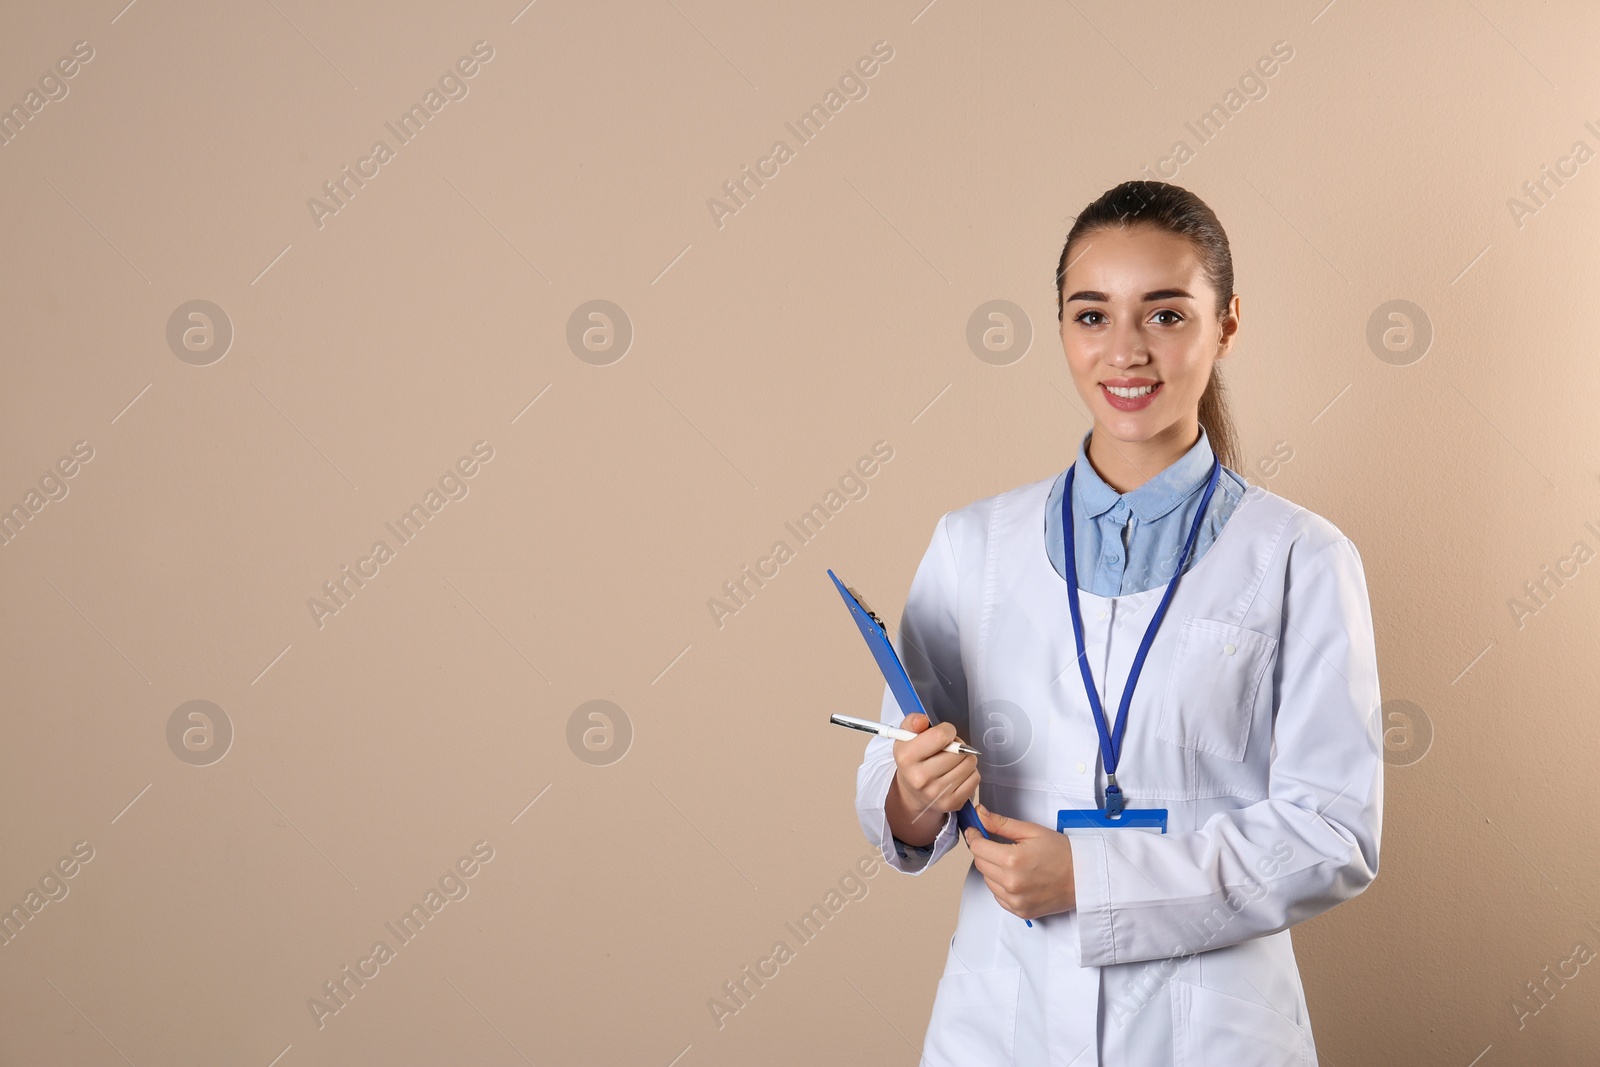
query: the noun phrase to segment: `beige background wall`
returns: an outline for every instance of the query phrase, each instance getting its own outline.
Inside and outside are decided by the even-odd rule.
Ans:
[[[1251,479],[1329,517],[1357,542],[1370,583],[1391,735],[1382,873],[1368,894],[1295,930],[1316,1034],[1329,1065],[1587,1063],[1600,1041],[1600,976],[1569,957],[1600,944],[1594,765],[1600,475],[1594,317],[1600,121],[1595,12],[1580,3],[1154,5],[576,3],[212,4],[9,4],[0,26],[0,104],[20,103],[79,41],[93,52],[0,150],[4,371],[0,402],[0,504],[28,512],[0,553],[0,636],[6,683],[0,769],[0,904],[38,906],[0,952],[0,1064],[914,1063],[954,919],[964,853],[915,880],[881,870],[810,944],[785,930],[869,854],[851,804],[861,741],[825,725],[827,711],[876,714],[881,685],[823,570],[858,583],[891,623],[941,512],[1064,468],[1086,424],[1056,341],[1052,269],[1072,216],[1099,192],[1190,145],[1165,173],[1212,204],[1232,237],[1244,314],[1240,348],[1225,366],[1245,444]],[[784,530],[880,441],[893,455],[807,546]],[[991,299],[1017,304],[1036,336],[987,362],[968,347],[968,318]],[[893,54],[809,144],[786,130],[878,43]],[[757,997],[718,1028],[706,1002],[784,938],[797,952]],[[1278,42],[1293,50],[1208,144],[1187,130]],[[719,627],[707,603],[782,538],[796,556]],[[706,202],[783,139],[793,157],[720,227]],[[382,939],[393,957],[320,1026],[307,1002]],[[479,42],[481,60],[408,144],[387,129]],[[633,336],[598,352],[568,344],[569,322],[593,299],[615,304]],[[307,206],[383,139],[393,152],[335,213]],[[1512,1001],[1548,967],[1571,975],[1521,1027]],[[443,883],[437,916],[408,944],[385,927]],[[307,607],[347,565],[370,575],[335,614]],[[443,484],[425,530],[405,545],[385,527]],[[1549,166],[1572,176],[1534,201],[1521,188]],[[582,736],[595,700],[611,703],[610,735]],[[1539,605],[1523,587],[1565,572]]]

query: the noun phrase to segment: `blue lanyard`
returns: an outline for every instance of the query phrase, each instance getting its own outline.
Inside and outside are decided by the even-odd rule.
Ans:
[[[1062,496],[1064,543],[1064,569],[1069,591],[1069,603],[1079,666],[1098,732],[1108,783],[1105,792],[1105,806],[1108,816],[1120,816],[1125,807],[1125,799],[1116,780],[1116,772],[1133,692],[1155,635],[1164,616],[1197,537],[1201,522],[1219,479],[1221,457],[1214,457],[1207,484],[1187,537],[1182,558],[1168,583],[1163,597],[1144,635],[1122,694],[1114,731],[1109,731],[1087,659],[1079,602],[1074,531],[1071,502],[1075,465],[1068,470]]]

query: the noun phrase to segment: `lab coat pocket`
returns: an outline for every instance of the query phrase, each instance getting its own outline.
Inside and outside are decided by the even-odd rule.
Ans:
[[[1237,762],[1244,759],[1257,694],[1265,673],[1274,660],[1278,639],[1222,621],[1189,617],[1184,622],[1175,648],[1156,735],[1167,742]]]
[[[1171,982],[1174,1043],[1173,1067],[1306,1067],[1310,1062],[1309,1044],[1302,1028],[1287,1017],[1270,1008],[1176,978]]]
[[[969,1067],[974,1064],[995,1065],[1013,1065],[1021,967],[1010,968],[977,972],[948,969],[939,981],[923,1051],[923,1063],[938,1067]]]

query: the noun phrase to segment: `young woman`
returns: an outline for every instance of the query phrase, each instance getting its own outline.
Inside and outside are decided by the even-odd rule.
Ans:
[[[1106,192],[1075,220],[1055,272],[1062,344],[1075,386],[1094,422],[1063,474],[981,500],[939,518],[908,595],[896,646],[918,693],[940,723],[902,714],[886,689],[881,718],[920,734],[911,742],[873,738],[858,774],[857,807],[863,829],[895,870],[921,875],[963,836],[972,858],[923,1050],[929,1065],[1310,1066],[1318,1061],[1288,927],[1357,895],[1377,876],[1382,802],[1380,691],[1363,565],[1354,544],[1326,519],[1241,478],[1217,365],[1232,349],[1240,323],[1227,238],[1212,211],[1189,191],[1159,182],[1129,182]],[[957,814],[982,781],[981,825],[958,830]],[[942,751],[958,734],[984,753],[977,757]]]

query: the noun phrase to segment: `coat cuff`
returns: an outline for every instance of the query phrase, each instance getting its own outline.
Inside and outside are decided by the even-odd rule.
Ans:
[[[885,810],[885,802],[894,772],[894,764],[889,764],[875,769],[865,796],[866,804],[858,810],[862,827],[869,841],[877,845],[886,864],[901,872],[914,875],[921,874],[953,847],[958,834],[956,812],[947,813],[938,833],[930,846],[918,846],[905,843],[894,837]]]
[[[1069,843],[1072,850],[1081,966],[1107,966],[1117,962],[1117,958],[1110,892],[1108,851],[1105,836],[1101,833],[1069,834]]]

